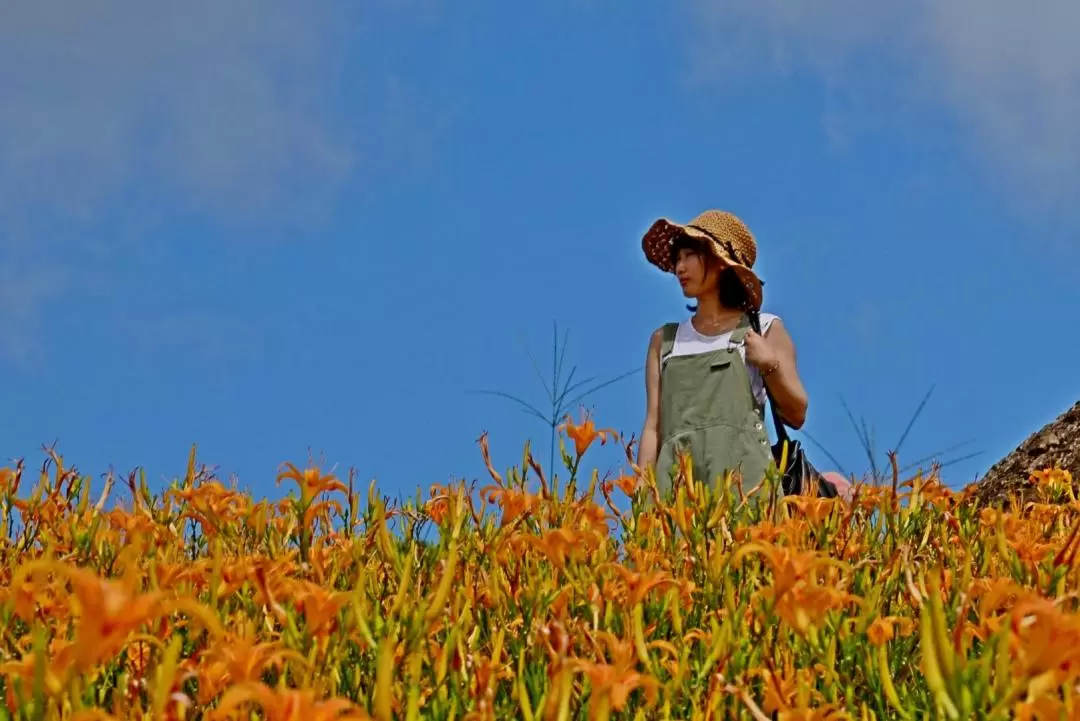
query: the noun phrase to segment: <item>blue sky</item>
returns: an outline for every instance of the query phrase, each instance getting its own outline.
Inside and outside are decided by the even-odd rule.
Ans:
[[[754,2],[558,0],[546,3],[310,2],[194,0],[176,7],[115,0],[90,10],[47,0],[14,0],[0,23],[0,381],[4,403],[0,455],[38,465],[46,442],[88,474],[144,466],[152,483],[181,474],[191,442],[223,475],[270,496],[279,463],[317,457],[395,494],[460,477],[484,479],[476,438],[486,429],[499,469],[518,462],[526,438],[546,450],[544,427],[503,401],[467,392],[492,387],[544,402],[523,346],[548,359],[554,320],[570,332],[569,361],[598,379],[641,367],[650,330],[686,314],[677,285],[644,263],[639,236],[661,214],[683,220],[711,206],[739,213],[758,236],[767,307],[787,321],[811,398],[807,430],[854,473],[867,468],[840,399],[874,425],[882,458],[932,383],[936,392],[901,452],[901,463],[970,438],[981,455],[946,469],[948,483],[961,486],[1077,399],[1077,339],[1067,329],[1080,303],[1076,274],[1080,178],[1080,52],[1070,38],[1080,10],[1064,1],[1023,8],[1006,0],[879,4]],[[637,434],[645,403],[640,373],[590,398],[600,424]],[[602,470],[617,469],[619,452],[606,448],[592,459]],[[815,463],[832,466],[812,445]]]

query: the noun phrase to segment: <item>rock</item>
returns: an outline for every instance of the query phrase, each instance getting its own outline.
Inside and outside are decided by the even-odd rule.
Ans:
[[[1080,483],[1080,401],[1068,410],[1020,444],[1015,450],[993,465],[981,479],[965,489],[965,493],[977,506],[992,506],[1000,503],[1004,508],[1010,505],[1010,496],[1018,493],[1023,501],[1029,496],[1033,487],[1029,480],[1030,472],[1057,467],[1070,471],[1075,483]]]

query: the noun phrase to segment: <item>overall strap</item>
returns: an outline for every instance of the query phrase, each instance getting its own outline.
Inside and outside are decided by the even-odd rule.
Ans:
[[[666,323],[662,328],[662,342],[660,350],[660,360],[662,361],[673,349],[675,339],[679,324],[677,323]]]
[[[729,341],[729,346],[736,346],[742,343],[751,326],[751,321],[748,315],[745,314],[740,317],[739,323],[732,332]]]

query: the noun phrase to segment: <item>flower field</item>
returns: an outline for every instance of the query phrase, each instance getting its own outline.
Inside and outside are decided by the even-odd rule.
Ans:
[[[780,498],[774,476],[744,499],[735,484],[704,484],[685,463],[673,499],[664,499],[627,461],[627,475],[613,479],[579,472],[592,444],[619,442],[585,418],[564,428],[563,472],[542,469],[526,448],[520,466],[501,472],[491,464],[486,436],[479,443],[490,477],[479,486],[431,487],[409,502],[390,504],[375,491],[311,468],[286,467],[280,478],[283,501],[257,501],[214,478],[191,457],[185,476],[157,495],[134,475],[118,488],[97,488],[52,454],[38,470],[21,464],[0,470],[0,715],[30,719],[519,719],[552,721],[619,718],[694,719],[1050,719],[1079,717],[1080,617],[1077,613],[1080,512],[1068,473],[1051,469],[1032,476],[1039,500],[1008,512],[978,508],[931,477],[898,478],[888,487],[857,487],[853,499]]]

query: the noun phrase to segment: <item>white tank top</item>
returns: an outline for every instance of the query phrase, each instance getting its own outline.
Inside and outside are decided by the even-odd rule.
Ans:
[[[688,319],[681,322],[678,327],[671,352],[665,357],[692,355],[722,349],[726,349],[733,331],[729,331],[715,336],[701,334],[694,327],[689,318]],[[764,381],[756,367],[747,364],[748,372],[755,397],[760,404],[764,404],[766,400]],[[760,313],[761,330],[763,335],[778,317],[774,314]],[[741,357],[745,363],[745,343],[739,342],[738,349]]]

